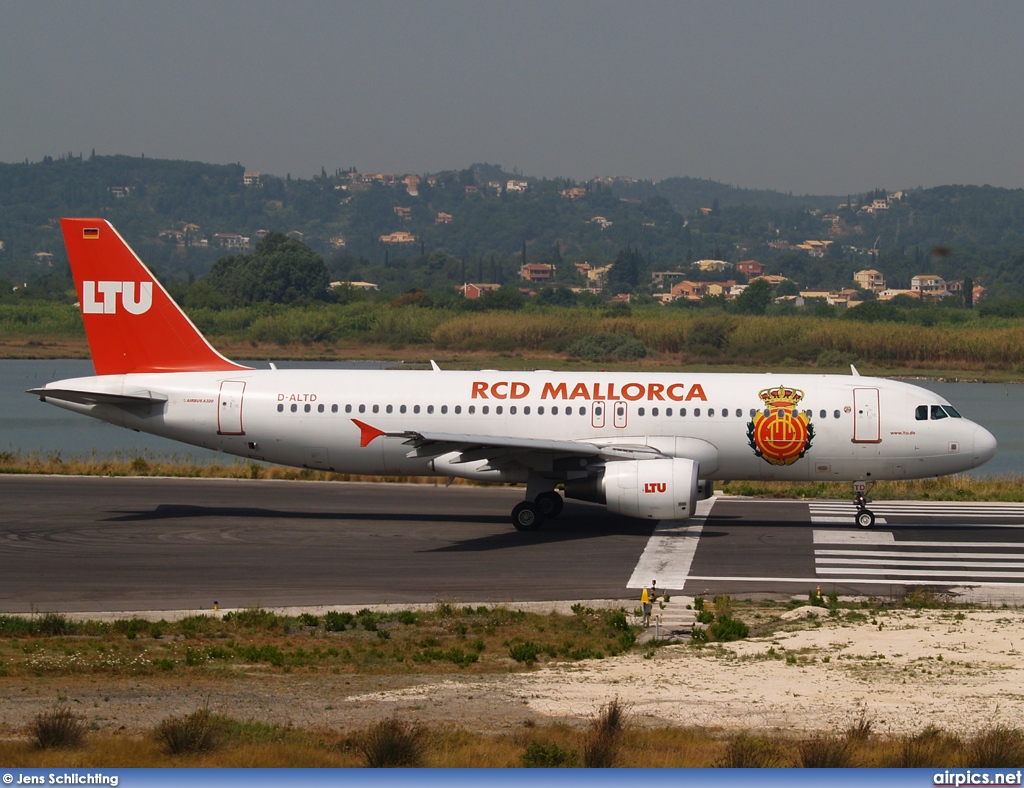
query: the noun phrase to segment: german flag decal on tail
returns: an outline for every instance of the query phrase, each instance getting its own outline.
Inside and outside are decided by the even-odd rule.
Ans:
[[[83,239],[88,240],[98,240],[100,235],[99,227],[87,227],[83,229]]]

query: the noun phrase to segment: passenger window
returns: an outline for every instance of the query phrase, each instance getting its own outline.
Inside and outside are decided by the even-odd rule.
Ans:
[[[345,408],[345,412],[347,413],[351,413],[352,412],[352,408],[351,404],[346,404]]]
[[[375,404],[372,407],[372,412],[375,414],[379,413],[379,405]]]
[[[551,411],[552,415],[558,415],[559,411],[558,406],[552,406]]]
[[[503,412],[503,407],[499,405],[500,406],[496,406],[496,414],[500,416]]]
[[[432,405],[428,405],[427,408],[427,413],[429,414],[433,414],[434,410],[434,406]]]
[[[320,413],[324,413],[325,410],[325,406],[323,404],[319,404],[321,405],[318,405],[318,412]]]
[[[469,407],[468,405],[468,413],[472,415],[473,414],[475,414],[475,407],[474,405],[470,405]]]
[[[915,419],[919,421],[926,420],[928,419],[928,405],[918,405],[915,410]]]
[[[297,405],[293,403],[290,408],[291,412],[295,413],[296,411],[297,413]]]
[[[819,413],[819,417],[823,419],[826,418],[826,412],[823,408]]]
[[[837,408],[834,412],[834,417],[835,419],[839,419],[841,415],[839,410]]]
[[[708,411],[708,416],[712,417],[716,414],[714,408],[709,408]],[[699,415],[699,412],[695,410],[695,415]]]
[[[461,414],[462,410],[460,405],[456,405],[454,408],[454,413],[457,414]]]
[[[517,412],[517,407],[515,406],[510,406],[510,415],[515,415]]]
[[[752,420],[756,415],[757,413],[757,410],[752,408],[751,410],[750,408],[749,415]]]
[[[279,412],[283,412],[284,408],[284,405],[280,403],[277,406],[278,413]]]
[[[951,406],[948,405],[943,407],[947,414],[954,418],[962,418],[961,414],[960,414]]]
[[[680,408],[679,413],[680,417],[686,417],[687,415],[687,409],[685,408]]]
[[[401,405],[399,410],[401,414],[405,414],[407,409],[406,406],[407,405]]]
[[[672,408],[667,408],[666,411],[666,416],[670,418],[673,414],[673,412]]]
[[[365,405],[361,404],[360,404],[358,408],[358,412],[361,414],[365,413]]]
[[[448,406],[446,405],[442,405],[440,410],[442,414],[447,414],[448,410]]]
[[[391,414],[393,411],[393,406],[389,404],[389,405],[386,406],[386,413]]]
[[[699,417],[701,415],[701,411],[700,408],[695,408],[693,412],[693,413],[695,417]]]
[[[652,416],[656,418],[659,414],[659,410],[656,406],[655,408],[652,408]]]
[[[311,405],[307,403],[307,404],[304,405],[304,412],[308,413],[311,412]]]
[[[539,405],[537,411],[538,415],[543,415],[544,413],[544,407]]]
[[[485,405],[483,406],[482,407],[482,414],[486,416],[489,412],[489,406]]]
[[[524,411],[524,415],[529,415],[531,411],[530,406],[524,406],[523,413]]]
[[[743,413],[741,408],[737,408],[735,411],[735,416],[738,418],[742,418]]]
[[[940,405],[931,405],[931,420],[937,420],[947,418],[947,415]]]
[[[645,408],[641,407],[637,409],[638,416],[642,416],[641,417],[645,415]]]
[[[418,405],[414,405],[413,407],[413,411],[416,415],[420,413],[420,406]]]
[[[578,412],[580,416],[582,416],[586,415],[586,408],[583,406],[581,406]]]

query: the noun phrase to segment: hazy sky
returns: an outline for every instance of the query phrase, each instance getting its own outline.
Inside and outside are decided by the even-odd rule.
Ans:
[[[537,176],[589,177],[611,174],[657,179],[680,175],[711,178],[740,186],[829,194],[958,183],[1024,187],[1024,3],[923,0],[872,2],[491,2],[471,1],[275,3],[259,0],[204,2],[12,2],[0,4],[0,162],[90,151],[241,164],[251,170],[304,177],[337,167],[419,173],[489,162]]]

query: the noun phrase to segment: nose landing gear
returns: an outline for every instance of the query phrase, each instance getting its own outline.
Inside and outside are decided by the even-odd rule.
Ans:
[[[861,480],[853,482],[854,498],[854,504],[857,510],[855,520],[857,525],[862,528],[871,528],[875,522],[875,514],[866,507],[872,501],[867,497],[868,487],[868,482]]]

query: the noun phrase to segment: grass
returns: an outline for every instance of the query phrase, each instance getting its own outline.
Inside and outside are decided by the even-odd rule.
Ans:
[[[161,460],[138,456],[99,460],[89,457],[62,457],[60,453],[41,454],[0,451],[0,473],[97,476],[124,476],[285,480],[439,484],[439,476],[372,476],[319,471],[241,461],[226,463],[201,463],[189,461]],[[877,482],[869,496],[874,500],[998,501],[1009,502],[1024,502],[1024,475],[1010,475],[978,478],[954,475],[939,478]],[[735,481],[724,484],[720,489],[727,495],[784,499],[851,499],[849,483],[821,482]],[[477,485],[482,483],[456,478],[455,484]]]
[[[51,709],[39,712],[30,727],[30,732],[33,745],[36,749],[42,750],[57,749],[71,749],[81,747],[85,738],[86,726],[82,719],[78,716],[67,706],[58,706]]]
[[[580,728],[558,723],[534,726],[500,734],[485,734],[453,726],[422,727],[392,716],[350,733],[316,727],[273,729],[269,736],[265,724],[210,715],[219,732],[216,746],[171,754],[156,734],[168,721],[161,722],[145,735],[92,734],[76,749],[39,749],[26,740],[0,740],[0,762],[26,768],[65,767],[262,767],[266,768],[423,766],[441,768],[492,767],[570,767],[587,765],[587,747],[593,740],[593,726]],[[806,736],[765,735],[748,731],[726,734],[699,727],[629,727],[621,733],[613,761],[588,765],[606,767],[838,768],[849,767],[1015,768],[1020,765],[1022,730],[1000,727],[960,736],[931,726],[904,736],[873,735],[863,740],[846,733],[828,732]]]
[[[394,675],[453,673],[491,673],[530,669],[536,663],[608,658],[633,649],[638,627],[621,628],[624,617],[580,606],[572,615],[532,613],[503,607],[437,605],[433,610],[376,611],[366,608],[354,614],[332,612],[320,617],[307,614],[284,616],[260,609],[230,612],[222,617],[199,615],[172,622],[134,618],[111,621],[73,621],[53,613],[35,616],[0,615],[0,675],[12,677],[77,675],[202,677],[246,676],[256,667],[264,674],[295,672]]]

